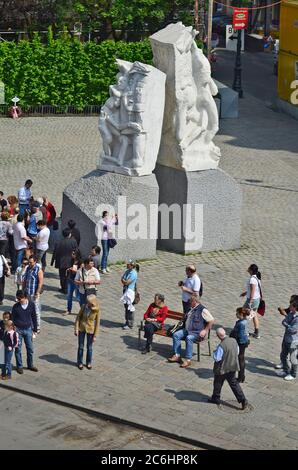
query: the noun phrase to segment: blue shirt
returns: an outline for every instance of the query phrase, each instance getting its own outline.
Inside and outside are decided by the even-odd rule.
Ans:
[[[237,340],[238,344],[245,344],[248,342],[249,336],[248,338],[247,327],[248,323],[246,319],[241,319],[243,320],[238,320],[235,325],[235,329],[237,333],[237,338],[234,338]]]
[[[222,347],[219,345],[213,353],[213,358],[215,362],[218,362],[222,360],[224,352]]]
[[[133,281],[127,286],[124,286],[128,289],[135,290],[136,286],[136,282],[138,277],[137,271],[134,269],[132,270],[126,270],[122,278],[122,279],[126,281],[129,280]]]
[[[35,214],[32,214],[30,217],[30,219],[27,231],[29,235],[30,234],[36,236],[38,233],[37,224],[37,220]]]
[[[38,279],[38,275],[40,268],[37,264],[32,268],[28,266],[24,275],[25,290],[27,294],[31,296],[35,295],[38,288],[39,281]]]

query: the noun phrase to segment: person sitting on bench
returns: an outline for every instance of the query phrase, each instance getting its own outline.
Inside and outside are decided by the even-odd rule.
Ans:
[[[182,368],[186,368],[190,366],[193,353],[193,343],[199,341],[203,341],[205,337],[208,337],[208,332],[211,328],[214,322],[214,318],[210,313],[200,302],[200,296],[197,294],[193,294],[190,299],[191,303],[191,310],[185,315],[185,324],[184,328],[177,331],[173,334],[173,351],[174,353],[172,357],[168,358],[168,361],[172,363],[178,362]],[[186,359],[181,363],[181,340],[185,340],[186,344]]]
[[[155,332],[163,327],[168,312],[168,308],[165,304],[165,296],[161,294],[155,294],[154,301],[148,308],[144,316],[145,323],[144,328],[144,336],[147,340],[145,348],[142,350],[142,354],[150,353],[151,345],[153,340],[153,336]]]

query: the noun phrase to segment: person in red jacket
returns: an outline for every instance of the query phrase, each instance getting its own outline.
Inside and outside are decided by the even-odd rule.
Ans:
[[[48,200],[47,196],[43,196],[43,206],[45,207],[46,211],[46,221],[47,227],[51,230],[53,223],[56,218],[56,211],[52,203]]]
[[[147,340],[145,348],[142,351],[142,355],[150,352],[154,334],[157,330],[162,328],[167,315],[169,309],[165,304],[165,299],[164,295],[160,294],[155,294],[154,301],[148,308],[144,316],[145,323],[144,330],[144,337]]]

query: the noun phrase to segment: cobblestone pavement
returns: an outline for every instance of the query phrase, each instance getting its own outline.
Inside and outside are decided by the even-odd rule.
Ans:
[[[163,252],[158,252],[158,259],[142,263],[139,286],[142,298],[137,310],[137,324],[156,291],[165,292],[168,306],[174,309],[180,308],[179,291],[175,285],[183,276],[185,263],[196,262],[204,284],[204,302],[216,318],[216,325],[233,326],[235,319],[234,311],[240,302],[239,295],[243,290],[247,267],[254,261],[259,265],[263,275],[263,287],[267,305],[267,313],[261,324],[261,339],[253,341],[247,352],[247,379],[243,388],[252,407],[246,412],[241,412],[228,386],[224,385],[222,397],[224,402],[221,408],[206,402],[212,391],[212,359],[204,355],[199,364],[194,359],[191,368],[184,370],[166,361],[171,351],[170,340],[158,337],[150,355],[142,356],[138,350],[137,329],[131,332],[122,331],[123,312],[119,300],[121,290],[119,280],[123,267],[115,266],[110,275],[103,278],[100,293],[102,312],[101,333],[95,346],[93,371],[80,371],[75,367],[76,351],[76,339],[73,335],[74,315],[61,317],[66,305],[64,297],[57,291],[57,273],[52,269],[48,270],[43,298],[42,332],[36,340],[36,364],[40,370],[38,375],[26,371],[22,377],[15,374],[11,384],[21,389],[84,406],[125,419],[225,448],[274,449],[298,449],[297,433],[298,425],[297,383],[287,383],[274,373],[274,363],[278,362],[282,335],[281,318],[276,309],[278,305],[286,305],[291,294],[297,293],[297,271],[298,143],[297,138],[298,122],[285,115],[276,113],[252,96],[247,94],[240,104],[240,120],[223,120],[216,142],[222,149],[221,167],[240,182],[243,192],[242,249],[185,256]],[[75,178],[88,172],[95,167],[99,144],[96,118],[32,118],[15,123],[11,120],[0,120],[1,185],[6,193],[18,188],[25,177],[33,177],[35,193],[46,191],[59,208],[63,188]],[[6,306],[0,307],[2,311],[12,304],[14,291],[13,281],[8,281]],[[215,333],[212,331],[212,348],[216,345]],[[203,353],[207,353],[207,345],[202,345]]]
[[[0,411],[1,415],[0,428],[0,449],[5,450],[13,448],[19,450],[50,450],[54,449],[69,450],[121,450],[134,450],[138,449],[167,450],[201,450],[196,447],[157,435],[152,434],[129,426],[121,425],[88,415],[79,411],[66,408],[39,400],[10,391],[0,389]]]

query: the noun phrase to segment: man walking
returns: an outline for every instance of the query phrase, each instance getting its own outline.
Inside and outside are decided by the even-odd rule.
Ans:
[[[191,305],[191,310],[186,315],[185,327],[183,329],[176,331],[173,335],[173,349],[174,355],[167,360],[172,363],[177,362],[182,364],[179,367],[186,368],[190,366],[193,353],[193,343],[197,341],[203,341],[205,337],[208,337],[208,333],[214,322],[214,318],[210,313],[200,302],[200,296],[197,294],[193,294],[190,301]],[[186,359],[181,363],[181,340],[185,340],[186,344]]]
[[[24,187],[20,188],[18,192],[19,207],[20,211],[20,215],[24,215],[26,210],[29,210],[30,206],[30,201],[32,197],[32,195],[31,188],[33,184],[32,180],[28,179],[25,183]]]
[[[23,338],[25,343],[27,355],[27,365],[28,369],[34,372],[38,372],[38,369],[34,366],[33,357],[33,334],[37,334],[37,321],[34,303],[30,301],[22,290],[18,290],[16,296],[17,302],[12,309],[12,320],[16,328],[16,330],[19,336],[19,341],[18,346],[15,350],[16,364],[18,374],[23,374],[22,349],[22,344]],[[33,330],[31,329],[33,324]]]
[[[246,409],[248,405],[248,402],[243,392],[241,387],[236,378],[236,372],[240,370],[238,357],[239,349],[237,342],[234,338],[227,337],[224,328],[217,328],[216,333],[221,342],[213,353],[214,362],[214,366],[213,370],[214,374],[214,381],[213,396],[207,401],[210,403],[220,404],[221,389],[226,379],[237,400],[242,406],[242,410]]]
[[[184,280],[179,282],[178,285],[181,288],[182,296],[183,313],[186,314],[191,310],[191,296],[194,294],[199,294],[201,297],[201,288],[202,284],[200,279],[196,271],[196,267],[194,265],[190,265],[186,267],[186,276],[187,276]]]
[[[62,293],[67,294],[67,281],[66,272],[72,265],[72,254],[78,247],[77,243],[75,239],[71,238],[71,231],[69,228],[65,228],[62,232],[63,238],[61,241],[56,244],[52,258],[51,265],[55,264],[55,268],[59,269],[59,273],[61,289],[60,290]]]
[[[43,272],[40,265],[37,262],[37,257],[33,254],[29,259],[29,264],[25,271],[23,283],[23,289],[28,299],[34,303],[37,321],[37,332],[40,333],[41,315],[41,307],[40,298],[41,292],[43,285]]]

